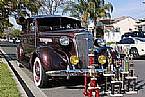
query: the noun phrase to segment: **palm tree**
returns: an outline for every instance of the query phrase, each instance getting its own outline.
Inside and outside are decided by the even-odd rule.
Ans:
[[[70,16],[74,17],[79,18],[80,12],[78,10],[79,5],[75,2],[71,1],[69,1],[65,2],[65,3],[61,8],[63,9],[62,14],[62,15],[69,14],[69,16]]]
[[[88,18],[85,20],[91,19],[93,21],[94,25],[94,37],[96,37],[96,26],[97,22],[100,18],[104,18],[108,16],[110,17],[111,16],[110,13],[111,12],[113,11],[113,7],[111,3],[109,3],[105,4],[104,1],[105,0],[89,0],[88,3],[86,10],[86,11],[83,15],[82,13],[82,17]],[[87,16],[86,14],[87,12]]]
[[[70,7],[70,5],[64,9],[66,12],[69,11],[74,10],[72,11],[76,10],[81,14],[80,17],[84,26],[87,27],[88,25],[89,20],[92,20],[94,24],[94,34],[95,32],[94,36],[95,35],[94,37],[96,37],[96,26],[95,26],[97,22],[100,18],[111,17],[110,13],[113,11],[113,7],[111,3],[105,3],[105,0],[78,0],[78,2],[75,6],[74,2],[72,6],[74,7]]]
[[[31,11],[31,12],[35,14],[36,12],[37,14],[39,9],[42,5],[42,4],[41,0],[25,0],[28,2],[24,2],[25,5],[27,9]]]
[[[76,2],[69,0],[71,1],[68,0],[68,1],[64,3],[63,8],[63,10],[62,15],[68,12],[69,12],[70,15],[76,14],[76,13],[73,12],[77,12],[77,14],[80,14],[82,15],[84,11],[85,12],[87,6],[87,2],[86,2],[83,0],[79,0]],[[79,16],[78,18],[80,18]]]
[[[55,15],[56,13],[60,13],[61,8],[64,7],[65,4],[66,4],[66,2],[68,2],[68,0],[40,0],[42,5],[41,7],[41,9],[39,9],[45,11],[45,13],[42,13],[43,14]],[[70,1],[70,0],[69,0]]]

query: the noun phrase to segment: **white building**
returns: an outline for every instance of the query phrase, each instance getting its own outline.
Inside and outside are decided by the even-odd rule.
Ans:
[[[134,31],[138,30],[136,24],[137,26],[136,20],[130,17],[125,16],[117,18],[114,19],[112,25],[111,23],[112,28],[113,29],[104,33],[104,39],[108,42],[118,42],[121,38],[122,35],[127,32]]]
[[[121,31],[121,35],[122,35],[127,32],[134,31],[138,30],[137,29],[136,24],[137,26],[136,20],[134,18],[125,16],[121,16],[123,17],[115,18],[114,21],[113,25],[114,29],[117,29],[120,33]]]

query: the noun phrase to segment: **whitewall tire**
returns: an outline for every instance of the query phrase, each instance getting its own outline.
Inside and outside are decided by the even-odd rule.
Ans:
[[[34,84],[38,87],[43,87],[44,86],[44,82],[46,82],[46,76],[41,63],[39,58],[37,57],[36,57],[34,62],[33,69],[33,76]]]

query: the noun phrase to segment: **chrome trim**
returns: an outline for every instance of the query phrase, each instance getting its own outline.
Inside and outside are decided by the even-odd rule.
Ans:
[[[84,76],[86,73],[89,77],[90,73],[90,69],[76,69],[74,70],[64,70],[52,71],[48,71],[45,73],[49,76]],[[98,72],[101,73],[103,73],[104,70],[102,69],[96,69],[95,68],[96,76]]]
[[[85,64],[81,67],[84,68],[86,68],[88,66],[89,62],[89,57],[88,56],[89,52],[89,48],[93,46],[91,44],[90,46],[90,42],[94,42],[92,41],[93,39],[92,38],[94,37],[90,37],[91,35],[91,33],[87,31],[84,30],[79,33],[75,33],[74,37],[74,41],[73,39],[75,46],[75,48],[77,52],[76,52],[78,57],[79,57],[82,62],[82,64]],[[92,44],[94,43],[91,43]]]

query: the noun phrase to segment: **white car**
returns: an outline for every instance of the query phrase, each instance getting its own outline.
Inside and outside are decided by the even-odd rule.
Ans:
[[[18,43],[20,43],[20,39],[19,38],[15,38],[15,42]]]
[[[9,38],[8,41],[8,42],[13,43],[14,38],[13,40],[13,38]]]
[[[132,56],[135,57],[142,55],[145,55],[145,38],[140,38],[136,37],[130,38],[132,37],[127,37],[122,39],[117,43],[117,44],[118,47],[122,47],[123,48],[122,51],[126,51],[125,50],[124,48],[128,48],[129,53],[134,55]]]

